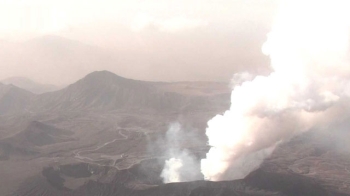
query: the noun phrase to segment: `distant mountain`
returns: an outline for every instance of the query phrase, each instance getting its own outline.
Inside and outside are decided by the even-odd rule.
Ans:
[[[11,84],[7,85],[1,84],[0,82],[0,115],[3,114],[8,114],[17,113],[21,111],[25,111],[28,107],[31,104],[32,100],[35,96],[34,94],[28,91],[22,89]]]
[[[146,82],[128,79],[116,75],[107,71],[97,71],[92,73],[75,83],[59,91],[44,94],[39,97],[35,106],[39,106],[43,110],[76,110],[87,109],[110,110],[130,108],[131,109],[155,109],[164,110],[182,107],[181,106],[186,97],[176,93],[166,92],[158,90],[151,82]]]
[[[27,78],[23,77],[13,77],[0,81],[4,84],[11,84],[18,87],[26,90],[36,94],[41,94],[47,92],[55,91],[59,89],[57,86],[48,84],[41,84],[33,81]]]
[[[68,111],[83,111],[90,110],[106,112],[107,111],[124,109],[131,110],[173,111],[182,111],[187,110],[189,111],[215,109],[216,107],[227,108],[229,104],[228,100],[230,95],[229,90],[226,91],[222,88],[217,91],[203,88],[201,83],[184,83],[178,84],[141,81],[124,78],[107,71],[95,71],[78,81],[60,90],[37,95],[12,85],[0,85],[0,115],[4,115],[22,112],[36,114],[43,112]],[[220,84],[215,84],[213,88],[214,90]]]

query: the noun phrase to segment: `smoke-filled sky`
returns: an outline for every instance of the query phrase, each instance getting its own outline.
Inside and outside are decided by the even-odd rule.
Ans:
[[[86,0],[77,0],[73,1],[63,0],[0,0],[0,79],[15,76],[25,76],[44,83],[62,84],[71,82],[94,70],[107,69],[123,76],[137,79],[178,81],[179,80],[203,80],[226,81],[230,79],[235,72],[246,70],[252,72],[267,72],[268,59],[261,54],[261,45],[266,39],[266,34],[271,29],[272,19],[276,12],[278,0],[171,0],[158,1],[154,0],[138,0],[120,1],[102,0],[98,1]],[[55,35],[59,37],[42,37],[46,35]],[[60,37],[69,38],[65,40]]]

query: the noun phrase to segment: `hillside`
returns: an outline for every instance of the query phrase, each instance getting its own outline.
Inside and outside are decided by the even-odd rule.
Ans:
[[[73,139],[70,137],[73,133],[73,132],[66,130],[61,129],[36,121],[32,121],[26,128],[26,129],[14,136],[8,139],[13,141],[11,142],[16,142],[22,144],[22,145],[35,146],[39,146],[39,147],[67,141],[71,141]]]
[[[32,102],[32,99],[36,96],[30,92],[27,91],[10,84],[9,85],[5,85],[0,83],[0,115],[8,114],[12,114],[25,111],[27,110],[29,106]]]
[[[75,140],[71,137],[73,132],[66,130],[61,129],[36,121],[34,121],[29,123],[25,129],[14,135],[10,137],[0,140],[0,159],[7,159],[13,156],[25,156],[34,155],[39,153],[38,148],[43,146],[50,145],[63,142],[71,141]]]

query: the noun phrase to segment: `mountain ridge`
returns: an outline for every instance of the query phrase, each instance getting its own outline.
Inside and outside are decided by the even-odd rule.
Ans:
[[[15,113],[21,111],[28,109],[27,108],[30,104],[32,100],[35,95],[32,93],[16,86],[11,84],[0,84],[0,114],[9,113]]]
[[[12,111],[30,113],[60,111],[89,110],[97,110],[106,111],[123,109],[134,110],[175,111],[186,109],[188,107],[199,109],[202,107],[211,107],[214,102],[219,103],[218,99],[223,100],[219,97],[223,97],[226,99],[229,95],[229,90],[225,93],[213,93],[213,96],[209,96],[199,93],[183,93],[182,90],[175,90],[171,89],[174,85],[178,85],[180,89],[186,89],[189,85],[179,85],[175,83],[165,83],[144,81],[125,78],[108,71],[104,70],[102,71],[94,71],[76,82],[62,89],[37,95],[12,85],[13,91],[18,91],[17,96],[9,94],[2,99],[1,94],[1,89],[5,89],[11,86],[5,85],[0,86],[0,109],[2,115],[12,113]],[[10,105],[18,108],[15,110],[5,109]],[[189,88],[185,91],[195,91],[197,88]]]
[[[35,94],[41,94],[47,92],[55,91],[59,89],[57,86],[49,84],[41,84],[34,81],[28,78],[24,77],[11,77],[0,81],[2,82],[0,83],[7,84],[11,84],[20,88],[31,92]]]

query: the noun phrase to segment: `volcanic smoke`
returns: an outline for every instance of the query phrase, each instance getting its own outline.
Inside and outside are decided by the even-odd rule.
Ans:
[[[216,116],[208,122],[206,132],[208,143],[211,147],[205,158],[201,160],[201,170],[206,180],[215,181],[241,179],[257,168],[273,151],[276,145],[296,135],[306,131],[331,124],[338,116],[349,112],[341,105],[349,99],[350,91],[349,38],[350,16],[350,1],[346,0],[281,0],[279,11],[265,43],[262,48],[263,53],[270,57],[273,71],[267,76],[247,77],[247,73],[235,74],[233,82],[234,86],[231,96],[231,107],[224,114]]]

